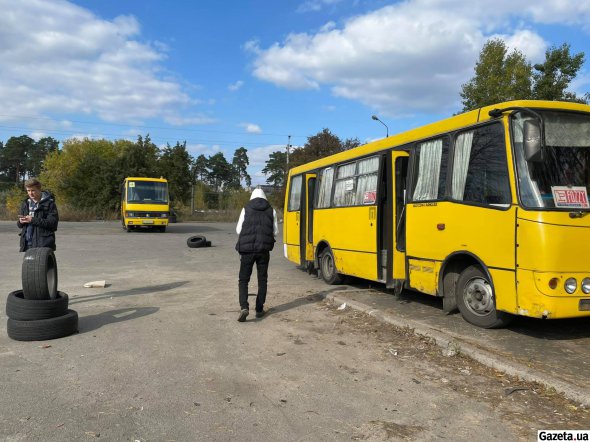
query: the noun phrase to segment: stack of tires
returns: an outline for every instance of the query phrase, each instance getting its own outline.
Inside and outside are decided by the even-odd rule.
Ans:
[[[21,341],[33,341],[54,339],[71,335],[78,331],[78,313],[68,308],[69,299],[67,294],[57,290],[57,265],[54,253],[51,248],[34,248],[28,250],[25,254],[22,266],[22,290],[17,290],[9,293],[6,306],[6,313],[8,317],[7,330],[9,338]]]

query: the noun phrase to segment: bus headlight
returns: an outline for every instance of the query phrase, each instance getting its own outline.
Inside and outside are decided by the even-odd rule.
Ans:
[[[126,212],[125,216],[128,217],[133,217],[135,216],[134,212]]]
[[[575,278],[568,278],[565,282],[564,289],[565,287],[565,291],[569,294],[573,294],[576,291],[577,287],[577,282]]]
[[[582,291],[586,294],[590,294],[590,278],[584,278],[581,285]]]
[[[164,212],[160,214],[160,218],[161,217],[163,218],[168,217],[168,213],[166,212]]]

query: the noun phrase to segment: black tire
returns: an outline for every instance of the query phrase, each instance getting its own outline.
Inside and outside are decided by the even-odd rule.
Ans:
[[[59,292],[55,299],[41,300],[37,300],[25,299],[22,290],[19,290],[9,293],[6,304],[6,314],[9,318],[20,321],[30,321],[53,318],[65,315],[68,309],[68,305],[69,299],[67,293]]]
[[[463,318],[468,322],[479,327],[490,329],[503,327],[509,324],[512,320],[513,316],[504,312],[500,312],[496,310],[494,289],[488,276],[477,266],[469,266],[461,273],[457,282],[457,306]]]
[[[166,231],[166,226],[161,226],[159,229],[159,230],[161,233],[165,233]]]
[[[320,271],[322,278],[326,283],[330,285],[335,285],[343,283],[343,276],[338,273],[335,263],[333,255],[330,248],[328,247],[322,251],[319,256],[319,265]]]
[[[78,331],[78,315],[76,311],[72,310],[67,310],[66,314],[61,316],[52,318],[32,321],[20,321],[9,318],[7,324],[7,331],[10,338],[20,341],[37,341],[55,339],[68,336]]]
[[[56,299],[58,293],[57,286],[58,281],[57,264],[52,248],[33,248],[26,251],[24,257],[22,267],[22,282],[24,299],[35,300]]]
[[[211,247],[211,241],[205,241],[205,245],[203,246],[207,247]]]
[[[187,243],[188,247],[193,248],[202,247],[206,244],[206,240],[205,236],[199,235],[195,235],[197,236],[192,236],[187,239]]]

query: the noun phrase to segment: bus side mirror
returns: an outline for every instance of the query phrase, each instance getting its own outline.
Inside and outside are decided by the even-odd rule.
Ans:
[[[541,135],[541,126],[539,121],[535,120],[525,120],[523,129],[524,141],[524,152],[526,161],[531,162],[543,162],[543,151]]]

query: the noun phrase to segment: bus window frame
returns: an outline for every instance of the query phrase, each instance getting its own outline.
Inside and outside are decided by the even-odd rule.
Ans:
[[[292,175],[289,179],[289,189],[288,198],[287,211],[290,212],[300,212],[301,210],[301,197],[303,178],[305,174],[305,172],[301,173],[299,173],[295,175]],[[293,188],[293,180],[298,177],[301,178],[301,182],[299,185],[299,205],[298,209],[293,209],[290,207],[291,201],[291,196]]]
[[[449,133],[451,136],[451,143],[449,151],[449,167],[446,186],[447,197],[447,201],[459,204],[504,211],[508,211],[514,203],[512,200],[512,184],[510,177],[510,167],[508,163],[508,158],[506,146],[506,129],[502,119],[495,119],[483,122],[459,129]],[[476,130],[484,126],[499,125],[502,131],[502,138],[504,147],[505,161],[509,192],[511,201],[501,205],[497,205],[460,200],[452,198],[451,188],[452,184],[455,162],[455,151],[456,141],[459,135],[463,133]],[[512,160],[512,167],[516,166]],[[510,145],[512,155],[512,147]]]
[[[407,149],[401,146],[395,150],[407,150],[409,154],[408,173],[407,179],[410,184],[407,188],[406,199],[406,204],[414,204],[447,201],[450,199],[449,188],[452,175],[452,170],[451,166],[454,153],[454,139],[451,131],[420,140],[407,144]],[[415,200],[413,197],[417,183],[419,163],[416,161],[418,145],[437,139],[443,139],[443,148],[444,146],[444,139],[446,139],[448,146],[446,170],[446,176],[445,185],[442,198],[423,200]],[[442,169],[442,161],[441,163],[441,171]]]

